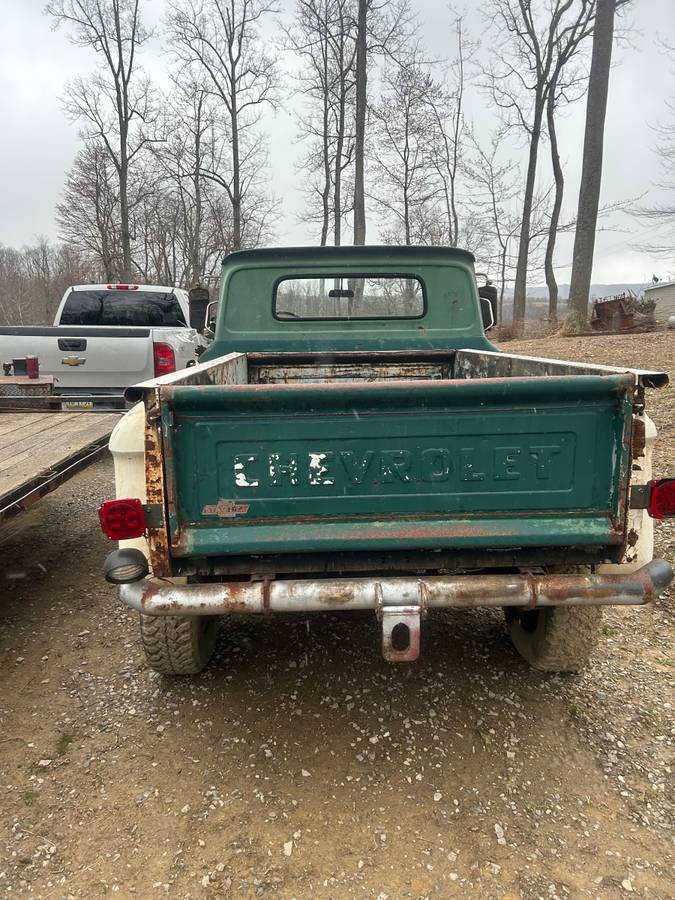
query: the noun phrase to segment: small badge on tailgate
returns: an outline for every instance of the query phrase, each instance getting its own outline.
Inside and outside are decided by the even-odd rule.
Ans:
[[[202,516],[216,516],[220,518],[233,518],[240,515],[244,515],[249,511],[250,504],[240,503],[230,500],[220,499],[216,505],[207,505],[202,508]]]

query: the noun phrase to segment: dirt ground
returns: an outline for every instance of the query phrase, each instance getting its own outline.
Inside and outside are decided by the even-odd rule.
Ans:
[[[140,897],[419,898],[432,897],[521,898],[618,897],[672,898],[675,893],[673,782],[675,619],[672,590],[653,606],[607,612],[599,650],[589,671],[574,677],[548,676],[529,670],[512,648],[497,610],[434,614],[425,626],[421,661],[407,666],[390,666],[381,659],[375,620],[342,616],[233,620],[223,625],[216,659],[204,676],[179,680],[164,679],[145,667],[134,614],[121,606],[99,575],[107,544],[98,530],[94,509],[112,493],[112,467],[106,459],[83,472],[0,535],[1,628],[0,765],[0,897]],[[504,345],[514,352],[675,369],[675,334],[609,338],[557,339]],[[650,394],[650,409],[661,431],[657,475],[675,475],[675,399],[671,388]],[[675,559],[675,527],[659,526],[657,553]]]

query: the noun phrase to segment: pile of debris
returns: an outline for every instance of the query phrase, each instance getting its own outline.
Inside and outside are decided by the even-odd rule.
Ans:
[[[640,299],[635,292],[629,290],[615,296],[598,299],[594,301],[590,324],[594,332],[652,331],[656,328],[655,313],[656,300],[646,298]]]

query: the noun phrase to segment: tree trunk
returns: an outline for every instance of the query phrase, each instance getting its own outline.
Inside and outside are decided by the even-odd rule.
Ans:
[[[238,98],[237,94],[238,74],[233,66],[230,81],[231,88],[230,105],[231,137],[232,147],[232,198],[233,230],[232,251],[240,250],[242,242],[241,226],[242,206],[238,119]]]
[[[324,17],[322,22],[323,32],[320,36],[322,54],[323,72],[322,149],[323,183],[321,192],[322,210],[322,223],[320,239],[320,245],[324,247],[327,243],[330,221],[330,199],[331,181],[329,137],[330,89],[329,80],[330,76],[328,58],[329,53],[328,38],[329,25],[328,20],[328,7],[325,3],[323,10]]]
[[[354,245],[365,245],[366,229],[364,164],[367,91],[367,24],[368,0],[358,0],[358,18],[357,22],[355,83],[356,88],[355,135],[354,204]]]
[[[558,286],[553,265],[553,260],[564,190],[564,176],[560,160],[555,122],[555,86],[552,85],[547,102],[547,124],[550,143],[551,160],[555,184],[555,193],[548,234],[544,265],[546,282],[549,295],[549,319],[556,320],[558,307]]]
[[[410,118],[409,116],[410,110],[406,108],[405,131],[405,143],[403,157],[403,215],[405,239],[405,245],[409,246],[411,242],[410,211],[410,205],[409,192],[411,181],[408,162],[410,153],[408,139]]]
[[[539,94],[536,99],[530,140],[528,164],[518,251],[518,258],[514,288],[513,313],[513,323],[516,333],[523,332],[525,317],[531,216],[534,194],[538,152],[543,114],[542,99]]]
[[[120,214],[122,261],[122,271],[119,276],[125,281],[131,280],[132,271],[130,226],[129,219],[128,190],[128,165],[126,133],[120,142],[120,161],[119,176],[120,198]]]
[[[500,266],[500,282],[501,280],[498,308],[498,321],[497,323],[500,327],[503,323],[503,307],[506,282],[506,268],[509,240],[507,239],[503,244],[501,249]]]
[[[330,182],[331,176],[330,169],[329,146],[329,134],[328,97],[324,96],[323,123],[323,128],[322,149],[323,183],[321,191],[322,215],[322,221],[320,239],[320,245],[325,246],[327,242],[330,220]]]
[[[342,178],[344,143],[345,117],[345,97],[344,82],[340,89],[339,109],[337,135],[334,165],[334,245],[339,246],[341,242],[342,208]]]
[[[598,0],[593,39],[592,57],[589,78],[582,168],[572,267],[567,323],[571,330],[579,331],[586,327],[594,251],[595,236],[601,184],[604,141],[604,131],[612,50],[616,0]]]
[[[463,95],[464,91],[464,61],[462,27],[461,16],[457,21],[457,32],[458,86],[456,104],[453,120],[453,145],[452,172],[450,196],[450,202],[452,214],[452,225],[451,246],[457,247],[459,239],[459,220],[456,195],[456,181],[459,164],[459,147],[462,134]]]
[[[200,282],[202,277],[201,244],[202,214],[201,151],[202,127],[202,112],[204,97],[202,92],[197,102],[195,129],[195,165],[193,173],[193,182],[195,198],[194,231],[192,243],[191,280],[194,283]]]

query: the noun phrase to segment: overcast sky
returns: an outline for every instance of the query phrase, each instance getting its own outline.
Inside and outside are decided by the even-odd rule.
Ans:
[[[72,77],[91,68],[94,55],[69,43],[65,29],[52,30],[50,21],[43,14],[43,0],[0,0],[0,118],[3,133],[0,143],[0,243],[16,246],[32,243],[40,233],[57,239],[53,210],[60,197],[65,175],[78,149],[78,125],[67,120],[60,105],[65,83]],[[606,129],[606,148],[602,203],[608,203],[648,192],[644,202],[658,202],[658,160],[654,152],[655,137],[649,127],[665,117],[665,100],[675,98],[675,66],[657,46],[658,37],[675,45],[675,0],[634,0],[630,20],[634,26],[630,45],[616,48]],[[641,242],[648,241],[650,226],[620,214],[603,224],[611,228],[597,237],[594,282],[647,282],[655,272],[663,277],[675,277],[675,248],[672,261],[659,260],[638,249]],[[264,122],[270,136],[274,191],[284,199],[284,214],[278,228],[278,244],[309,243],[310,233],[296,221],[301,202],[299,187],[301,177],[294,164],[299,154],[291,108],[288,103]],[[560,127],[561,152],[568,178],[565,209],[568,216],[574,213],[583,139],[584,109],[583,101],[568,114]],[[443,0],[411,0],[421,20],[424,40],[436,57],[447,55],[452,44],[451,16]],[[487,97],[472,92],[465,112],[479,134],[488,135],[495,119]],[[161,81],[166,58],[160,35],[143,54],[143,64],[153,77]],[[561,237],[557,265],[559,282],[569,281],[572,237]],[[468,31],[480,39],[482,3],[465,3]],[[161,25],[165,0],[146,0],[143,17],[147,23]],[[368,223],[368,242],[378,242],[378,224],[372,217]],[[542,182],[548,179],[546,147],[542,151]],[[478,52],[483,56],[490,52],[490,44],[484,40]],[[291,11],[293,0],[282,0],[282,9]],[[293,62],[281,58],[281,65],[289,69]]]

